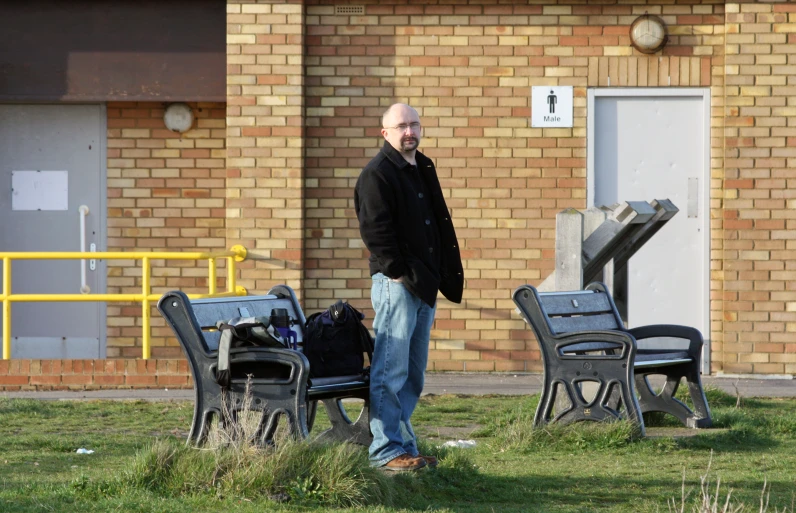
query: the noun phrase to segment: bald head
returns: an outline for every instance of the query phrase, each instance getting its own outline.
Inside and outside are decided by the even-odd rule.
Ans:
[[[420,120],[417,111],[409,105],[402,103],[397,103],[390,106],[383,115],[382,120],[382,128],[381,132],[386,141],[390,143],[393,147],[402,154],[407,161],[414,164],[414,156],[420,141]]]
[[[403,114],[413,114],[419,122],[419,115],[415,109],[407,104],[401,103],[396,103],[387,108],[382,117],[382,127],[385,128],[396,125],[392,121],[392,117]]]

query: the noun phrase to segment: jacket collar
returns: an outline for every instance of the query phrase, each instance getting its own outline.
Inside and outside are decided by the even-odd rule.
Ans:
[[[381,150],[390,161],[400,169],[411,166],[403,157],[386,139]],[[421,163],[425,161],[425,156],[420,151],[416,151],[416,161],[419,168]]]

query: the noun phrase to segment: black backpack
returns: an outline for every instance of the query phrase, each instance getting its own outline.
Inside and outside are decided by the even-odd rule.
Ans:
[[[372,358],[374,343],[368,329],[361,323],[365,316],[349,304],[342,301],[337,301],[325,311],[313,314],[306,321],[303,343],[303,352],[309,361],[311,378],[360,375],[367,370],[364,367],[364,352],[368,355],[369,362]]]

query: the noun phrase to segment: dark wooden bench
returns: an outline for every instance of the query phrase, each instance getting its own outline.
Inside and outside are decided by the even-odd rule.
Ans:
[[[182,292],[174,291],[164,294],[158,303],[158,309],[174,332],[188,360],[194,380],[195,406],[189,441],[200,445],[206,440],[213,416],[223,422],[225,409],[233,417],[243,408],[246,386],[250,382],[250,411],[262,412],[257,434],[260,444],[272,443],[280,418],[285,418],[290,434],[301,439],[307,438],[312,428],[318,400],[323,403],[332,426],[318,436],[331,439],[369,445],[371,440],[369,425],[369,385],[367,374],[310,379],[308,361],[301,351],[305,318],[293,290],[284,284],[271,289],[267,295],[191,300]],[[299,349],[260,347],[234,348],[230,350],[230,370],[232,375],[229,387],[224,389],[216,382],[216,374],[220,333],[215,328],[218,321],[241,317],[269,317],[274,308],[285,308],[293,322],[292,330],[296,332]],[[364,401],[363,411],[355,422],[350,420],[341,403],[344,398],[358,398]]]
[[[657,411],[673,415],[688,427],[703,428],[712,426],[711,415],[701,382],[699,365],[703,341],[701,333],[695,328],[676,325],[652,325],[626,330],[612,298],[602,283],[593,283],[583,291],[540,293],[531,285],[520,286],[512,295],[519,311],[535,332],[541,351],[544,367],[544,386],[534,421],[537,427],[553,421],[564,423],[585,420],[599,420],[625,418],[635,422],[644,435],[643,413]],[[694,411],[674,396],[683,378],[687,384]],[[684,347],[675,349],[663,349],[660,341],[657,348],[653,340],[660,337],[682,339]],[[657,394],[648,380],[651,375],[665,375],[665,382]],[[560,390],[569,398],[569,406],[558,412],[553,411],[561,403]],[[597,390],[590,400],[584,396],[584,386]],[[637,341],[649,339],[641,349]]]

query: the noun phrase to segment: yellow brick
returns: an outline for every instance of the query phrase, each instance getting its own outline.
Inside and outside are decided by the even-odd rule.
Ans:
[[[633,51],[632,47],[604,47],[603,51],[605,56],[628,56],[633,55]]]
[[[545,67],[544,76],[547,77],[570,77],[574,76],[575,72],[574,68],[562,67]]]
[[[572,8],[573,7],[569,6],[543,5],[543,15],[568,15],[572,13]]]
[[[439,44],[445,46],[466,46],[470,43],[468,37],[464,36],[443,36],[439,38]]]
[[[528,46],[528,37],[522,36],[502,36],[498,38],[498,44],[502,46]]]
[[[252,34],[242,34],[238,35],[228,34],[227,33],[226,40],[227,45],[237,45],[235,44],[244,45],[251,45],[256,44],[256,36]]]
[[[480,360],[480,352],[476,351],[451,351],[451,358],[454,360]]]
[[[435,349],[439,350],[443,350],[458,351],[464,350],[465,345],[464,341],[442,340],[437,340],[435,343]]]

